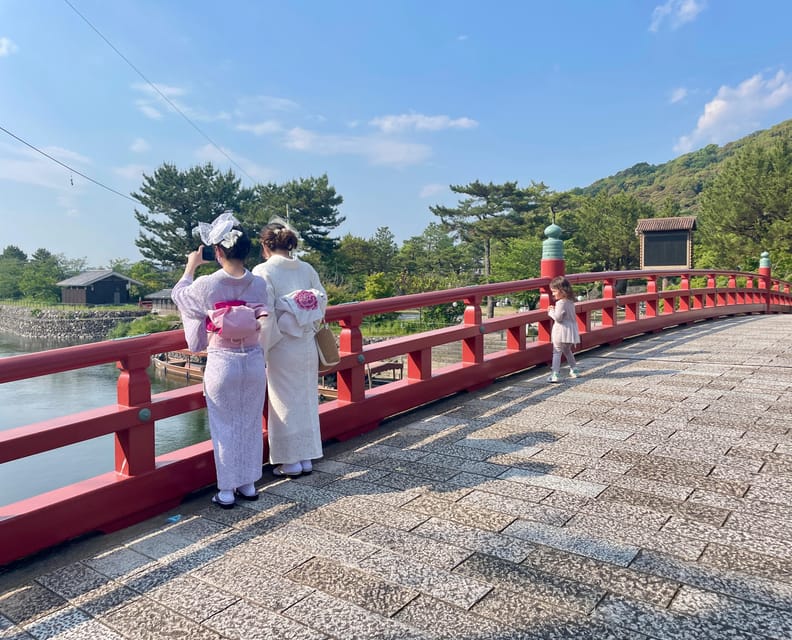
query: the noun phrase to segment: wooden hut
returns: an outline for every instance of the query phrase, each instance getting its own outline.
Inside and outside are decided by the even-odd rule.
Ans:
[[[130,285],[135,284],[141,287],[142,283],[108,269],[106,270],[90,270],[57,283],[57,286],[61,287],[61,302],[71,304],[100,305],[119,305],[130,304]]]

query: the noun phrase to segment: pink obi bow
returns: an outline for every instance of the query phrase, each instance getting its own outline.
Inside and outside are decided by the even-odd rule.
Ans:
[[[207,331],[217,333],[225,338],[236,340],[252,337],[259,329],[258,318],[269,315],[264,304],[257,303],[248,305],[241,300],[215,302],[215,309],[207,311],[206,326]]]

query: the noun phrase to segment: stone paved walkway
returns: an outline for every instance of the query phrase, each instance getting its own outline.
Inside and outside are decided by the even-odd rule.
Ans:
[[[792,315],[736,318],[669,331],[582,356],[583,378],[549,386],[546,368],[506,379],[482,391],[440,403],[392,422],[364,438],[331,447],[313,474],[296,480],[264,481],[259,499],[226,512],[208,504],[210,492],[195,497],[176,510],[120,533],[77,542],[0,574],[0,638],[81,639],[409,639],[719,639],[792,639]]]

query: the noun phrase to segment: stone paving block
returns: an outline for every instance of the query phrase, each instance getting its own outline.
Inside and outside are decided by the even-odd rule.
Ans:
[[[444,455],[437,453],[431,453],[421,460],[422,464],[426,464],[435,466],[453,471],[472,473],[489,477],[497,477],[509,467],[499,464],[494,464],[490,462],[479,462],[465,459],[452,455]]]
[[[0,595],[0,614],[18,625],[24,624],[32,620],[52,613],[68,605],[66,600],[54,592],[36,583],[21,586]]]
[[[522,520],[518,520],[505,529],[503,533],[530,542],[624,566],[628,565],[638,553],[639,547],[633,545],[615,542],[595,533],[587,533],[581,530],[575,530]]]
[[[524,566],[490,556],[475,554],[455,568],[454,574],[468,577],[484,583],[518,592],[533,600],[583,613],[590,613],[606,592],[598,588],[585,585]]]
[[[369,468],[340,461],[340,460],[326,457],[313,463],[314,471],[317,471],[341,478],[355,478],[368,481],[373,481],[387,474],[388,473],[378,470],[373,470]]]
[[[98,572],[112,578],[117,579],[123,576],[129,576],[146,568],[155,566],[155,562],[149,557],[125,547],[121,547],[109,550],[94,557],[84,560],[85,564],[94,569]]]
[[[294,523],[302,524],[344,535],[351,535],[365,528],[370,525],[370,520],[350,515],[334,510],[329,506],[314,508],[298,518],[294,519]]]
[[[560,477],[546,473],[542,473],[519,469],[510,469],[500,476],[501,479],[516,482],[520,482],[553,490],[565,492],[587,497],[595,497],[607,487],[601,484]]]
[[[365,529],[356,533],[354,537],[370,544],[379,546],[407,556],[425,564],[449,571],[465,559],[471,555],[472,551],[411,532],[404,531],[376,524],[372,524]]]
[[[422,493],[422,488],[416,487],[411,489],[395,490],[382,484],[355,479],[339,479],[327,485],[327,489],[343,496],[359,496],[396,507],[402,506]]]
[[[421,595],[396,614],[395,619],[406,624],[432,634],[438,638],[452,639],[474,637],[478,640],[501,640],[505,638],[519,638],[517,630],[505,624],[469,613],[465,610],[448,604],[426,595]]]
[[[375,522],[408,530],[412,529],[428,518],[424,515],[420,515],[411,507],[416,500],[426,499],[426,495],[420,495],[401,507],[395,507],[366,498],[358,496],[349,496],[341,498],[330,505],[333,510],[337,510],[345,514],[368,520],[370,522]]]
[[[561,526],[572,517],[572,513],[547,505],[537,504],[484,491],[475,490],[462,498],[456,503],[465,506],[469,506],[502,513],[520,518],[557,526]]]
[[[434,638],[434,634],[416,629],[391,618],[384,617],[368,611],[363,608],[325,594],[314,593],[286,610],[283,615],[305,626],[322,632],[329,636],[346,640],[369,640],[373,638],[380,640],[422,640]]]
[[[145,596],[157,602],[187,618],[198,622],[202,622],[213,615],[222,611],[239,600],[238,596],[227,593],[216,587],[196,578],[188,576],[180,576],[148,592]]]
[[[532,551],[534,545],[511,537],[443,520],[432,518],[418,527],[412,532],[442,542],[468,550],[493,556],[514,562],[520,562]]]
[[[425,516],[454,521],[462,524],[490,531],[500,531],[514,520],[516,516],[507,514],[477,506],[469,506],[462,504],[448,501],[432,495],[422,495],[405,505],[405,509],[412,510]]]
[[[776,555],[781,558],[792,559],[792,548],[781,540],[767,535],[761,535],[723,527],[718,528],[699,522],[692,522],[673,516],[664,526],[662,531],[683,536],[692,539],[728,545],[768,555]]]
[[[591,456],[580,453],[574,453],[566,451],[558,451],[550,449],[546,449],[532,457],[533,460],[555,466],[560,465],[571,467],[586,469],[603,470],[617,474],[624,474],[633,466],[629,463],[625,463],[595,456]]]
[[[81,640],[90,638],[92,640],[124,640],[122,636],[78,609],[70,607],[45,616],[25,626],[25,631],[38,640]]]
[[[747,575],[741,571],[709,565],[703,559],[698,562],[691,562],[672,557],[666,554],[643,550],[630,568],[646,572],[705,590],[715,592],[753,602],[789,609],[792,602],[792,587],[789,583],[755,575]]]
[[[471,577],[439,569],[401,554],[383,550],[357,563],[358,567],[391,582],[407,588],[416,590],[453,605],[466,609],[480,599],[491,589],[491,585]]]
[[[645,603],[609,594],[597,608],[596,617],[606,622],[627,627],[638,632],[650,631],[653,638],[665,640],[679,640],[683,638],[702,640],[766,640],[766,636],[749,633],[744,629],[730,624],[705,611],[699,612],[693,617],[658,608]]]
[[[745,577],[752,576],[766,579],[772,581],[780,581],[792,584],[792,560],[759,554],[748,550],[739,549],[719,544],[708,544],[699,561],[701,564],[719,569],[738,572],[745,575]]]
[[[456,501],[469,493],[474,489],[462,486],[456,483],[456,479],[466,474],[459,474],[446,481],[437,481],[413,477],[397,473],[391,473],[379,479],[375,483],[388,488],[408,491],[419,490],[419,495],[428,494],[434,494],[449,500]],[[488,479],[479,476],[475,476],[483,482]]]
[[[730,508],[721,508],[693,502],[676,500],[616,486],[611,486],[598,496],[597,501],[612,501],[645,508],[666,516],[677,515],[690,520],[703,522],[717,526],[721,526],[730,513]]]
[[[212,585],[237,598],[251,601],[272,611],[283,611],[311,594],[313,589],[299,585],[284,577],[283,573],[252,564],[244,563],[235,558],[227,558],[190,574],[194,578]]]
[[[648,602],[657,606],[666,607],[674,597],[680,586],[679,581],[634,569],[634,563],[627,567],[539,545],[522,563],[540,570],[604,589],[609,592]]]
[[[240,601],[206,620],[203,626],[220,634],[225,638],[236,640],[324,640],[328,638],[326,634],[301,624],[274,612],[247,602]]]
[[[449,480],[449,484],[467,488],[466,494],[475,489],[531,502],[539,502],[551,494],[552,490],[530,485],[524,483],[492,478],[465,473],[460,473]],[[460,495],[457,499],[464,497]]]
[[[286,577],[295,582],[344,600],[385,616],[392,616],[418,595],[417,591],[389,582],[369,573],[326,558],[315,557],[289,572]]]
[[[426,464],[419,462],[408,463],[404,461],[393,459],[386,459],[376,464],[378,469],[394,473],[398,473],[419,478],[438,481],[443,481],[449,479],[459,472],[458,469]]]
[[[792,637],[792,613],[775,608],[687,586],[683,586],[669,609],[693,617],[703,610],[714,612],[712,616],[715,620],[757,635],[783,640]]]
[[[152,639],[157,638],[178,638],[182,640],[222,640],[222,636],[190,619],[177,614],[173,611],[147,598],[139,598],[128,605],[110,613],[102,619],[104,623],[123,637]]]

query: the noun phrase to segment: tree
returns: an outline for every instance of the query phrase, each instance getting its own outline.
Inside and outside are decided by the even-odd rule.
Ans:
[[[60,301],[60,290],[56,283],[64,278],[64,272],[57,256],[42,248],[41,248],[35,251],[22,273],[19,284],[19,289],[24,297],[47,303],[55,303]]]
[[[774,274],[787,279],[792,273],[792,141],[787,137],[775,139],[769,146],[755,146],[743,149],[723,164],[721,171],[701,195],[701,209],[697,222],[697,266],[706,267],[756,269],[761,251],[769,250],[773,264]]]
[[[303,249],[317,252],[323,259],[329,257],[338,245],[338,239],[330,237],[331,232],[344,222],[345,218],[339,214],[338,207],[344,200],[329,183],[327,174],[318,177],[302,178],[280,185],[273,183],[255,186],[253,200],[244,212],[244,220],[246,225],[258,231],[276,216],[287,219],[290,225],[296,229],[301,237]]]
[[[474,284],[477,265],[477,258],[471,245],[456,242],[450,233],[440,224],[431,222],[421,235],[411,237],[403,243],[395,259],[395,268],[399,271],[401,279],[431,275],[463,284]],[[410,287],[405,285],[402,292],[421,292],[429,289]]]
[[[584,196],[579,199],[575,210],[564,216],[561,226],[570,234],[571,238],[567,244],[572,246],[579,260],[578,268],[585,271],[613,271],[640,268],[639,242],[635,234],[638,219],[654,217],[654,210],[652,206],[642,202],[632,195],[624,194],[608,195],[603,191],[592,197]]]
[[[547,194],[547,188],[542,184],[533,183],[528,189],[519,189],[516,182],[507,182],[501,185],[490,183],[486,185],[478,181],[465,185],[450,185],[450,189],[456,193],[468,195],[454,208],[438,205],[429,207],[431,212],[440,217],[444,226],[458,237],[460,241],[474,244],[480,250],[483,280],[488,283],[491,278],[491,260],[492,244],[494,240],[515,237],[524,233],[528,224],[528,213],[537,209]],[[490,296],[488,300],[488,317],[494,317],[494,299]]]
[[[139,192],[131,194],[149,210],[146,214],[135,209],[134,214],[142,230],[135,243],[143,257],[155,264],[176,269],[184,264],[186,254],[194,250],[201,242],[192,232],[200,222],[210,222],[223,211],[230,209],[239,216],[240,212],[252,198],[252,190],[240,188],[240,182],[230,170],[223,175],[209,163],[180,172],[174,165],[165,163],[151,176],[144,174],[144,183]]]
[[[23,263],[27,262],[28,256],[18,247],[14,245],[9,245],[4,248],[2,255],[0,253],[0,258],[5,259],[11,259],[16,260]]]
[[[8,245],[0,256],[0,299],[19,299],[22,295],[19,284],[25,267],[27,262],[27,255],[20,249],[13,245]]]

